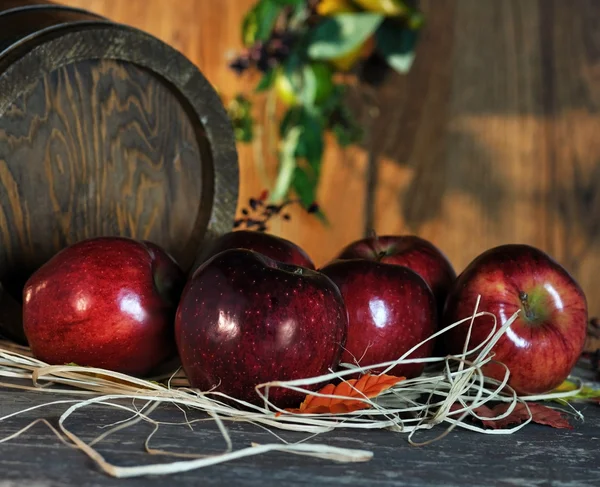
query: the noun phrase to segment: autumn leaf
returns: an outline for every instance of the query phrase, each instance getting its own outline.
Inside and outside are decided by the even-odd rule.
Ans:
[[[567,418],[563,414],[562,412],[537,403],[528,403],[529,408],[532,417],[532,421],[538,424],[547,425],[556,428],[562,428],[573,429]],[[511,425],[517,425],[529,419],[530,415],[525,404],[519,402],[510,414],[504,418],[498,419],[481,420],[483,425],[492,429],[497,429],[504,428]],[[492,408],[485,406],[478,407],[474,411],[478,416],[488,418],[493,418],[504,414],[509,408],[511,404],[499,404]]]
[[[567,418],[564,416],[562,411],[553,409],[541,404],[535,403],[528,403],[532,418],[532,422],[557,428],[573,429]],[[491,429],[501,429],[508,426],[517,425],[529,419],[530,415],[524,403],[518,403],[509,415],[500,419],[482,419],[471,417],[472,421],[476,422],[480,422],[485,426]],[[485,405],[479,406],[472,411],[482,418],[495,418],[505,413],[509,408],[511,404],[502,403],[491,408]],[[454,412],[465,408],[460,403],[454,402],[450,408],[450,412]]]
[[[564,403],[572,401],[583,401],[599,403],[600,401],[600,389],[588,386],[580,386],[574,382],[566,379],[565,381],[551,392],[571,392],[580,389],[575,395],[567,397],[555,399],[557,402]]]
[[[404,379],[406,377],[397,377],[383,374],[381,375],[371,375],[367,374],[357,379],[353,379],[340,383],[339,385],[329,384],[317,392],[320,394],[334,396],[341,396],[349,398],[374,398]],[[302,414],[341,414],[369,408],[369,404],[358,399],[347,399],[335,397],[320,397],[309,393],[298,409],[286,409],[287,412]]]

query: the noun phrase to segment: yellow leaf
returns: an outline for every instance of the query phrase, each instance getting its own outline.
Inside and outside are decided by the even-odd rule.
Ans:
[[[349,0],[321,0],[316,8],[318,14],[322,16],[328,16],[343,13],[350,13],[356,11],[352,5]]]
[[[407,13],[407,8],[401,0],[355,0],[355,3],[364,9],[368,11],[379,13],[389,16],[399,16]]]
[[[552,391],[553,392],[569,392],[574,390],[578,388],[578,386],[574,383],[568,380],[565,380],[565,381]]]

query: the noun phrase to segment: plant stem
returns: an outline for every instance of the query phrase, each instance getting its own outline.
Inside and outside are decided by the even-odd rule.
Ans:
[[[266,169],[265,159],[264,154],[263,131],[263,125],[255,125],[255,135],[253,143],[253,151],[254,159],[256,163],[261,181],[265,188],[270,188],[270,181]]]
[[[287,194],[290,188],[296,166],[295,152],[302,129],[299,127],[294,127],[287,133],[283,141],[281,152],[281,156],[279,172],[274,188],[271,194],[271,200],[275,202],[284,198]]]
[[[267,148],[270,156],[275,157],[277,154],[277,139],[278,137],[276,119],[277,95],[275,90],[269,90],[266,101],[265,112],[267,128]]]

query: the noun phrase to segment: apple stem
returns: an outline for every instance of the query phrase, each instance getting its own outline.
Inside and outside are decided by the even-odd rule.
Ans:
[[[526,317],[529,319],[533,319],[534,318],[534,314],[529,305],[528,299],[528,295],[525,291],[520,291],[519,296],[522,305],[525,312]]]
[[[369,237],[371,240],[370,245],[372,250],[378,261],[379,261],[386,255],[387,255],[386,251],[380,250],[379,241],[379,236],[375,229],[371,228],[369,232]]]

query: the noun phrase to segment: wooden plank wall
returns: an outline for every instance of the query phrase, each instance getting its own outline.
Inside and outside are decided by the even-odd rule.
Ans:
[[[600,2],[593,0],[422,0],[428,21],[411,75],[389,79],[373,97],[376,108],[363,118],[374,133],[368,146],[379,157],[378,186],[375,201],[374,230],[380,233],[417,233],[443,248],[459,271],[484,249],[506,242],[527,242],[548,251],[574,273],[586,290],[592,314],[600,313],[594,275],[600,271],[600,29]],[[252,89],[248,82],[237,78],[227,67],[228,55],[240,48],[239,31],[241,17],[254,0],[62,0],[68,4],[83,7],[150,32],[185,53],[225,96]],[[332,258],[342,246],[363,234],[366,157],[363,147],[344,151],[329,143],[319,200],[332,222],[329,228],[304,215],[295,214],[292,221],[273,224],[272,231],[302,244],[319,265]],[[241,201],[260,192],[262,184],[249,147],[239,147],[242,178]]]

